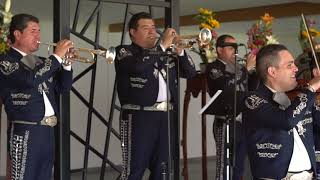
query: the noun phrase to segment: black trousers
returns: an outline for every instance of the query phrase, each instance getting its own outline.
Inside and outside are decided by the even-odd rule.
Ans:
[[[141,180],[146,169],[149,169],[151,173],[149,179],[152,180],[162,180],[163,164],[167,164],[168,156],[168,123],[167,112],[155,111],[143,111],[125,110],[122,114],[121,130],[124,170],[122,174],[122,179],[135,180]]]
[[[234,136],[233,129],[233,124],[231,121],[229,126],[230,136],[230,147],[229,145],[230,153],[230,162],[227,162],[227,143],[226,119],[222,119],[216,118],[213,124],[213,134],[215,139],[216,145],[216,159],[217,157],[216,166],[216,180],[225,180],[227,176],[226,167],[227,169],[227,163],[229,163],[229,166],[233,168],[232,179],[235,180],[240,180],[244,173],[244,169],[245,159],[247,155],[247,149],[246,142],[242,125],[240,122],[236,121],[235,125],[236,131]],[[233,143],[236,139],[235,145],[237,146],[235,148],[236,152],[233,152]],[[232,162],[234,156],[235,160],[234,165]]]
[[[8,175],[8,179],[13,180],[50,180],[52,175],[52,171],[54,160],[54,128],[47,126],[36,125],[14,124],[10,124],[8,131],[8,138],[9,162],[9,166],[10,172]]]

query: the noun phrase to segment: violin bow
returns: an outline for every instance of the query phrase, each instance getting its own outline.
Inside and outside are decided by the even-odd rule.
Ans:
[[[304,25],[306,30],[309,42],[311,48],[312,54],[314,58],[317,69],[320,70],[318,62],[317,55],[316,55],[314,46],[310,33],[308,25],[306,22],[306,20],[304,14],[302,13],[301,15],[303,22]]]

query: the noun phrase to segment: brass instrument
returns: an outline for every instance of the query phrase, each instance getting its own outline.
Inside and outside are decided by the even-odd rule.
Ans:
[[[178,36],[178,41],[173,44],[174,47],[187,48],[192,48],[194,44],[198,42],[198,40],[201,45],[205,45],[209,44],[212,39],[212,35],[211,31],[207,28],[202,28],[204,29],[201,29],[198,35],[192,35]]]
[[[113,63],[114,60],[116,56],[116,51],[114,47],[111,47],[106,50],[97,49],[79,48],[74,48],[73,50],[73,54],[74,56],[70,58],[66,57],[66,60],[70,59],[81,62],[86,63],[91,63],[91,64],[95,63],[94,57],[97,55],[102,57],[105,58],[106,62],[109,64]],[[54,43],[46,43],[38,41],[39,44],[43,44],[48,46],[48,53],[50,52],[50,48],[55,46],[58,44]],[[80,55],[80,53],[86,53],[90,55],[91,55],[91,59]]]

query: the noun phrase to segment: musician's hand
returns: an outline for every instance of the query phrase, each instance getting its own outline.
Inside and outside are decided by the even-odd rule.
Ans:
[[[173,43],[174,38],[177,36],[176,31],[172,28],[167,28],[163,34],[161,45],[166,49],[170,47],[171,47],[171,46]]]
[[[319,77],[320,75],[320,70],[316,68],[313,68],[312,73],[313,71],[313,76],[315,77]]]
[[[73,44],[73,42],[67,39],[62,39],[64,40],[61,40],[57,43],[54,53],[60,57],[63,58],[69,50],[70,49],[74,47]]]
[[[320,87],[320,70],[316,68],[315,68],[312,70],[314,78],[309,81],[309,85],[311,88],[312,89],[315,91],[317,91]]]
[[[251,53],[250,52],[247,56],[246,61],[246,67],[247,71],[249,71],[253,70],[256,66],[256,55],[255,55]]]

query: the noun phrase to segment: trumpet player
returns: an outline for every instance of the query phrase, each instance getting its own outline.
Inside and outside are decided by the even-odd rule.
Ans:
[[[10,172],[7,175],[10,180],[20,179],[29,180],[50,180],[51,178],[54,159],[54,127],[57,122],[58,109],[55,97],[59,93],[69,92],[72,84],[72,74],[71,65],[66,65],[62,64],[62,59],[73,46],[72,42],[66,39],[59,41],[53,54],[47,58],[42,58],[32,54],[38,50],[40,37],[40,30],[39,21],[37,17],[27,14],[18,14],[12,17],[9,32],[10,48],[8,52],[0,55],[0,96],[3,101],[8,119],[9,130],[8,128],[9,160],[8,164]]]
[[[193,63],[187,56],[186,52],[181,47],[174,47],[178,57],[166,55],[165,51],[170,48],[177,34],[175,30],[171,28],[166,29],[157,44],[158,37],[154,21],[149,13],[142,12],[133,15],[128,24],[132,45],[121,45],[116,48],[116,52],[117,56],[115,62],[117,81],[117,90],[122,109],[121,131],[124,168],[122,175],[122,179],[135,180],[141,180],[146,169],[151,171],[149,180],[161,180],[169,171],[166,167],[168,160],[168,112],[170,114],[172,125],[178,126],[178,121],[176,118],[178,100],[177,93],[177,67],[179,63],[180,70],[179,74],[187,78],[193,77],[196,73]],[[169,94],[166,93],[167,86],[169,86]],[[173,159],[180,159],[173,154]],[[169,63],[167,73],[166,66],[167,62]],[[171,102],[167,105],[167,99]]]

